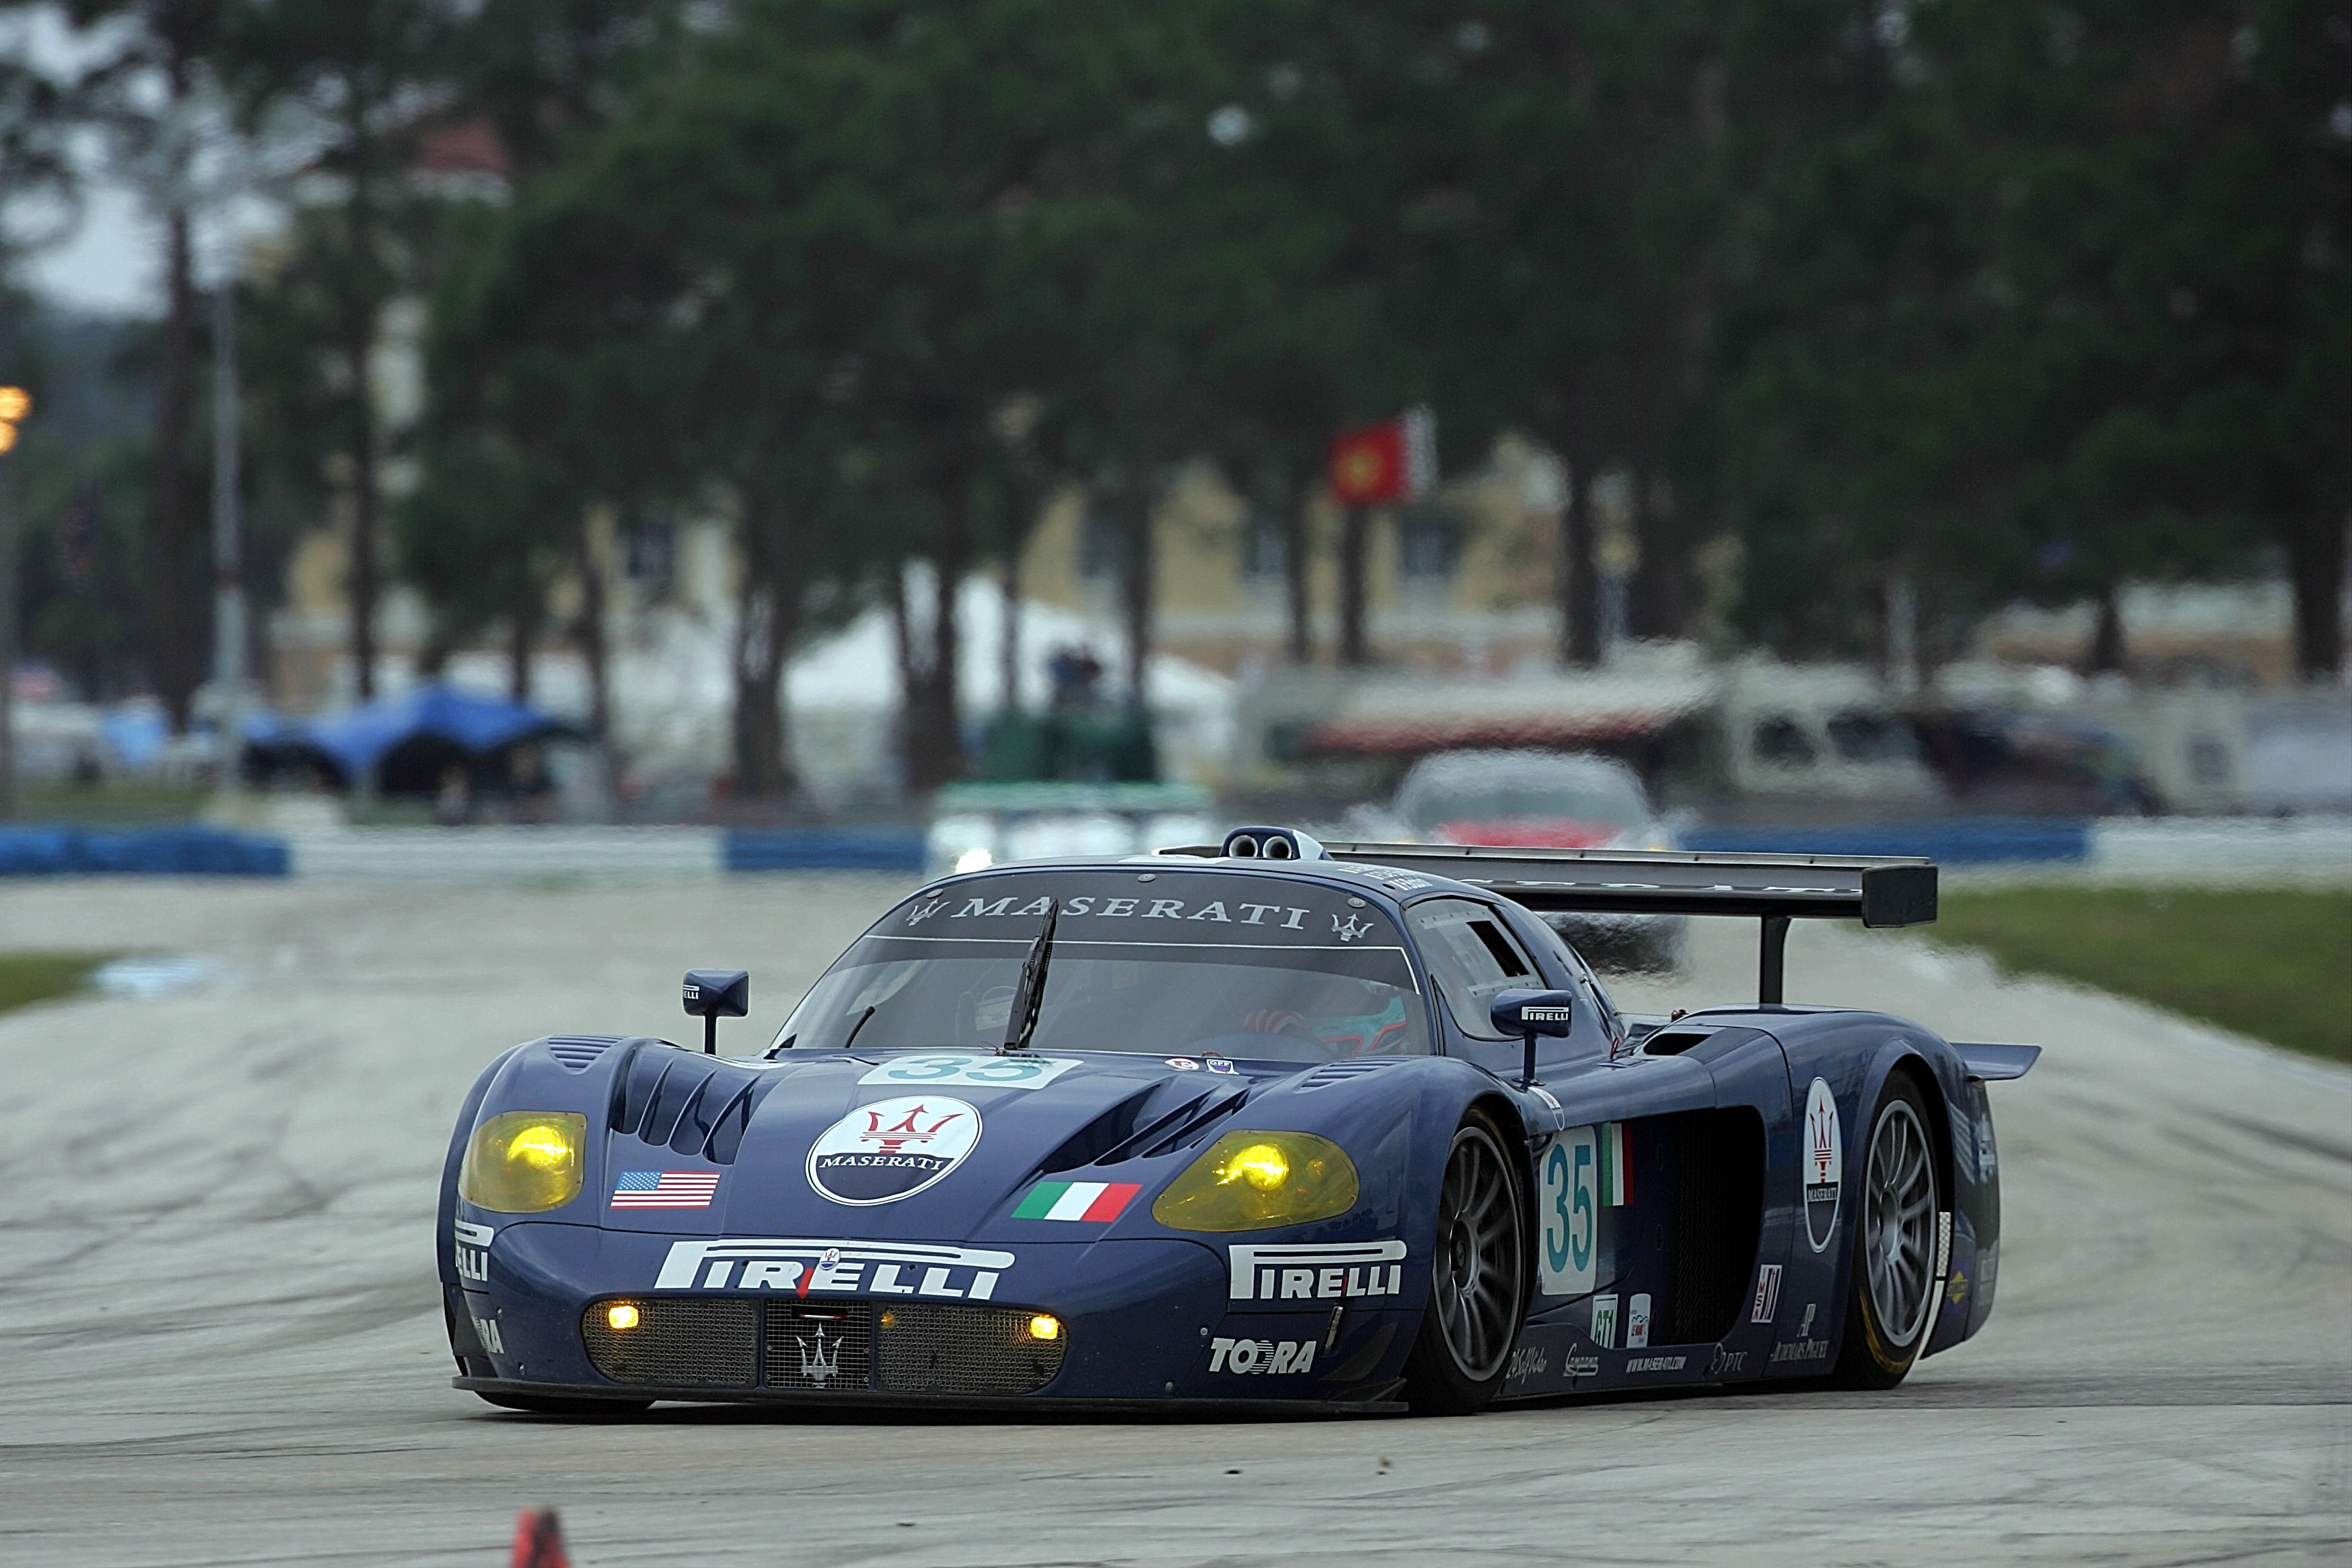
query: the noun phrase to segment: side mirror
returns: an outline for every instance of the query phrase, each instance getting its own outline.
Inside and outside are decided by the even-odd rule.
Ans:
[[[686,973],[681,989],[685,1014],[705,1019],[705,1052],[715,1056],[717,1019],[721,1016],[744,1016],[748,1012],[750,974],[745,971],[695,970]]]
[[[1522,1087],[1535,1083],[1536,1042],[1538,1037],[1565,1037],[1571,1032],[1575,1016],[1575,995],[1569,991],[1513,989],[1497,994],[1490,1004],[1490,1018],[1498,1032],[1522,1036],[1525,1049]]]

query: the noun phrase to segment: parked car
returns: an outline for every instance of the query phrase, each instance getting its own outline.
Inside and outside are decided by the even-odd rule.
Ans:
[[[1674,826],[1653,808],[1640,777],[1627,765],[1603,755],[1529,750],[1454,751],[1423,758],[1408,772],[1387,810],[1361,814],[1350,824],[1369,837],[1394,842],[1578,849],[1670,849],[1681,847]],[[1678,914],[1579,912],[1546,916],[1561,936],[1598,968],[1622,970],[1671,970],[1679,963],[1686,938],[1686,920]]]

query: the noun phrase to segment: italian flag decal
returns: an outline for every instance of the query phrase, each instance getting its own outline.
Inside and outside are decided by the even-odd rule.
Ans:
[[[1602,1124],[1600,1154],[1599,1184],[1601,1203],[1604,1206],[1622,1206],[1630,1197],[1630,1163],[1625,1143],[1624,1123],[1611,1122]]]
[[[1046,1220],[1107,1222],[1116,1219],[1140,1190],[1140,1184],[1074,1182],[1041,1182],[1032,1189],[1014,1211],[1012,1217]]]

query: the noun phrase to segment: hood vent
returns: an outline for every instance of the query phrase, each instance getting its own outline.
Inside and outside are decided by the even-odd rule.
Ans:
[[[550,1053],[567,1070],[576,1073],[583,1072],[607,1050],[621,1042],[622,1037],[583,1036],[550,1037],[546,1042]]]
[[[1040,1163],[1034,1173],[1041,1176],[1121,1158],[1121,1150],[1138,1136],[1136,1130],[1148,1104],[1161,1086],[1154,1083],[1125,1098],[1072,1134]],[[1163,1116],[1144,1130],[1146,1134],[1171,1118]],[[1184,1107],[1171,1115],[1181,1115]]]
[[[1293,1087],[1302,1091],[1328,1087],[1381,1070],[1391,1064],[1391,1058],[1341,1058],[1314,1068],[1298,1079]]]
[[[1133,1147],[1115,1152],[1116,1157],[1155,1157],[1199,1141],[1209,1129],[1239,1109],[1250,1096],[1247,1088],[1237,1088],[1219,1096],[1204,1096],[1171,1120],[1177,1124],[1167,1127],[1166,1132],[1145,1147]],[[1132,1144],[1140,1145],[1160,1129],[1154,1127],[1139,1135]]]
[[[720,1164],[732,1163],[747,1129],[759,1086],[772,1079],[665,1043],[649,1043],[652,1047],[638,1050],[616,1080],[608,1117],[612,1131],[684,1155],[700,1155]]]

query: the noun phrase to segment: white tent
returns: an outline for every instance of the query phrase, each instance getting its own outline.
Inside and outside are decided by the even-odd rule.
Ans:
[[[614,649],[611,678],[614,738],[636,773],[651,779],[700,779],[726,770],[730,757],[732,617],[664,605],[652,613]],[[893,737],[900,694],[895,635],[888,611],[877,606],[792,660],[786,678],[787,721],[794,765],[820,802],[895,796],[899,783]],[[1163,765],[1174,778],[1203,780],[1223,763],[1231,733],[1235,685],[1227,676],[1162,654],[1147,668],[1147,699],[1157,721]],[[1024,600],[1019,616],[1019,692],[1024,707],[1042,707],[1050,690],[1047,661],[1062,647],[1086,647],[1110,670],[1119,668],[1122,637],[1107,624],[1056,605]],[[977,721],[1000,706],[1003,600],[994,582],[974,577],[961,590],[960,705],[968,723]],[[539,659],[532,697],[551,711],[573,716],[586,710],[585,683],[576,658],[552,655]],[[453,660],[451,675],[461,684],[504,689],[504,662],[487,654]]]

